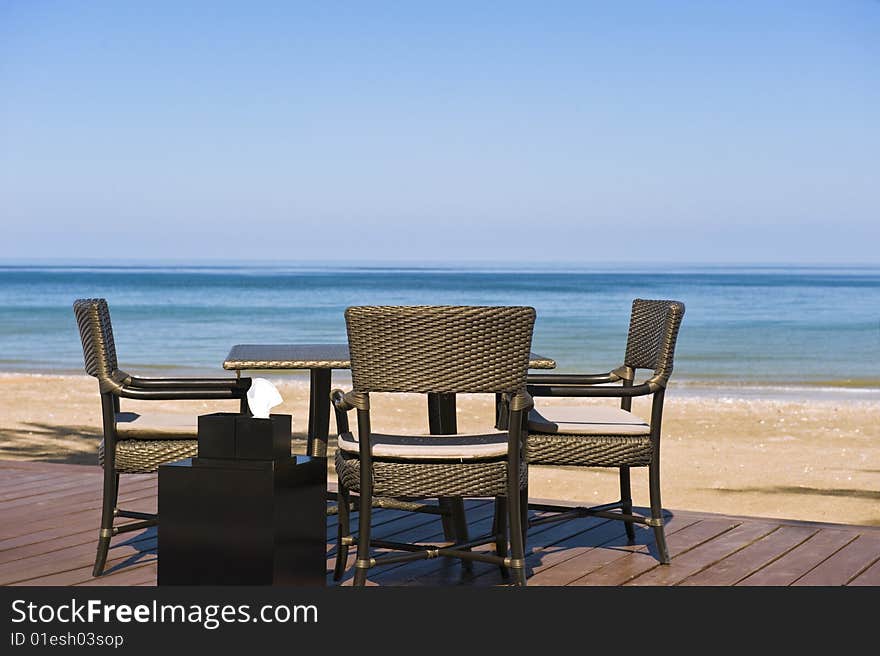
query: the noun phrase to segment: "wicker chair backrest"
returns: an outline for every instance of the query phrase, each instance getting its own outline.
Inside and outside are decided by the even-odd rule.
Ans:
[[[77,322],[82,343],[85,371],[90,375],[102,380],[109,380],[118,369],[118,365],[108,305],[105,299],[99,298],[79,299],[74,302],[73,307]]]
[[[673,369],[674,352],[680,325],[686,309],[683,303],[670,300],[653,300],[635,299],[633,302],[624,364],[634,369],[653,369],[657,375],[668,379]]]
[[[499,392],[517,392],[525,388],[535,315],[535,308],[515,306],[357,306],[348,308],[345,313],[351,360],[353,390],[361,392],[466,393]]]

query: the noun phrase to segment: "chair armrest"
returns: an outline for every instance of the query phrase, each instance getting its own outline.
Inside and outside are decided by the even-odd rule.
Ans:
[[[528,391],[532,396],[545,397],[616,397],[620,398],[641,396],[653,394],[666,387],[653,379],[639,385],[631,386],[612,386],[608,387],[594,386],[548,385],[528,386]]]
[[[592,385],[616,382],[623,378],[613,371],[611,372],[596,374],[530,374],[527,378],[527,384],[531,385],[536,384],[579,385]]]
[[[179,389],[204,389],[208,390],[227,389],[245,392],[250,388],[251,378],[150,378],[129,376],[126,385],[132,387],[146,389],[164,389],[168,390]]]
[[[111,390],[114,395],[124,398],[148,400],[241,400],[244,390],[218,388],[214,389],[198,388],[150,388],[132,387],[125,384]]]
[[[331,403],[336,411],[346,413],[355,408],[354,405],[345,401],[345,393],[340,389],[337,388],[330,391],[330,397]]]
[[[344,433],[350,430],[347,412],[354,409],[365,410],[369,410],[369,396],[365,393],[352,391],[345,393],[339,389],[333,389],[330,393],[330,399],[334,409],[338,433]]]

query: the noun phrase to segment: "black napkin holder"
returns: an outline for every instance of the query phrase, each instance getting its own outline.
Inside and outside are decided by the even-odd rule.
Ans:
[[[198,458],[203,459],[270,460],[279,463],[286,463],[291,458],[291,415],[281,414],[271,414],[268,419],[253,417],[245,414],[222,412],[198,416]]]

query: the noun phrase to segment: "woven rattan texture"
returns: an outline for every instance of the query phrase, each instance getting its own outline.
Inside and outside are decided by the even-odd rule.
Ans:
[[[521,391],[525,386],[535,313],[532,307],[418,306],[362,306],[348,308],[345,313],[351,359],[353,390],[367,392],[513,392]]]
[[[667,378],[672,374],[675,344],[685,309],[681,302],[666,300],[649,300],[637,299],[633,301],[627,344],[625,364],[634,369],[641,368],[654,370],[656,374]]]
[[[650,465],[653,457],[653,443],[650,436],[589,436],[565,434],[540,434],[530,433],[528,440],[528,462],[533,465],[580,466],[597,467],[644,466]]]
[[[109,379],[118,368],[117,359],[108,305],[105,299],[97,298],[90,299],[79,299],[74,302],[73,307],[79,329],[83,350],[85,371],[90,375],[102,379]]]
[[[115,470],[120,473],[151,473],[157,471],[159,465],[197,456],[198,446],[197,440],[140,440],[131,439],[118,441],[116,445],[116,451]],[[99,463],[103,468],[105,449],[103,440],[98,449]]]
[[[441,496],[506,496],[507,465],[505,460],[481,462],[411,463],[373,460],[373,494],[378,496],[435,498]],[[349,490],[356,492],[360,489],[360,463],[357,455],[337,451],[335,463],[337,473],[343,486]],[[524,463],[520,473],[520,489],[525,489],[528,477],[528,470]]]

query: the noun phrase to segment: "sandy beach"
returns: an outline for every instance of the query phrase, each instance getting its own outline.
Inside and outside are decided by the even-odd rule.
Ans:
[[[712,390],[682,391],[672,388],[667,396],[662,451],[663,500],[665,508],[838,523],[880,525],[880,405],[876,401],[831,397],[773,399],[750,395],[740,398]],[[88,464],[96,464],[96,447],[100,439],[100,406],[95,379],[85,376],[2,374],[0,378],[0,458]],[[617,471],[534,467],[530,471],[531,496],[603,502],[616,498]],[[426,429],[426,413],[423,398],[390,395],[374,398],[374,430]],[[294,452],[303,452],[307,416],[308,390],[306,381],[276,381],[285,401],[276,411],[294,415]],[[491,422],[492,408],[489,398],[462,396],[459,401],[459,431],[478,430]],[[211,411],[235,409],[234,403],[166,402],[162,411],[193,417]],[[648,502],[646,470],[634,470],[634,502],[641,506]],[[123,400],[123,410],[155,409],[156,405]],[[635,405],[635,411],[647,417],[646,405]]]

